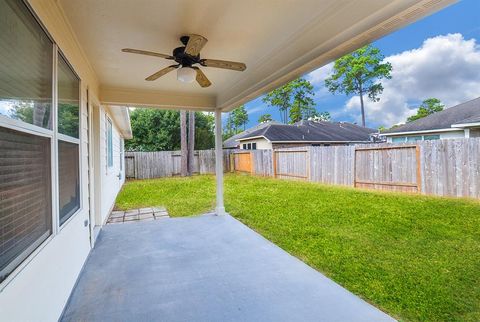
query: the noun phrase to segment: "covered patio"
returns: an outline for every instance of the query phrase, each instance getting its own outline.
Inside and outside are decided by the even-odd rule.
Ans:
[[[229,216],[224,207],[223,184],[222,115],[282,85],[447,6],[456,0],[309,0],[297,1],[261,0],[228,1],[222,0],[180,0],[176,1],[128,0],[2,0],[0,25],[6,50],[1,64],[0,93],[8,109],[25,104],[35,117],[22,119],[9,113],[0,114],[0,129],[17,140],[24,140],[36,152],[34,162],[23,162],[23,147],[12,140],[7,147],[17,154],[7,166],[18,170],[8,170],[37,180],[33,186],[8,173],[7,184],[14,183],[27,192],[41,191],[42,210],[14,193],[4,194],[12,208],[28,207],[29,215],[24,217],[31,231],[9,211],[0,212],[0,219],[8,218],[13,228],[0,236],[19,247],[0,258],[0,317],[12,321],[56,321],[61,316],[64,321],[103,320],[297,320],[354,321],[390,320],[387,316],[264,239]],[[181,219],[160,218],[154,221],[105,225],[124,180],[124,139],[132,138],[128,112],[129,107],[200,111],[215,113],[216,187],[216,206],[213,215]],[[73,134],[62,129],[61,112],[63,107],[73,110]],[[34,177],[28,172],[39,169],[41,173]]]
[[[60,321],[309,321],[394,321],[389,316],[359,298],[262,237],[229,215],[217,216],[211,215],[183,218],[170,218],[153,221],[106,225],[87,261]]]

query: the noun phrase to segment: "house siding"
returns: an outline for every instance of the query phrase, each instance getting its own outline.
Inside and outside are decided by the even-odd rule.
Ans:
[[[87,108],[87,88],[90,107],[99,106],[98,80],[75,38],[58,4],[52,1],[30,0],[29,4],[81,80],[80,123],[80,180],[81,208],[38,248],[4,281],[0,285],[0,321],[57,321],[61,315],[85,261],[91,249],[90,230],[89,224],[91,218],[89,201],[89,135],[88,130],[89,112]],[[120,170],[120,130],[113,121],[113,167],[106,172],[105,135],[105,127],[97,135],[102,137],[99,143],[101,156],[104,168],[102,178],[94,178],[102,181],[101,191],[94,192],[101,195],[102,211],[101,218],[106,218],[124,181],[125,175],[121,174],[121,180],[117,176]],[[100,107],[104,118],[108,111],[104,107]],[[90,149],[95,145],[90,141]],[[105,122],[101,122],[102,128]]]
[[[107,108],[101,107],[100,132],[100,167],[102,175],[101,181],[102,183],[102,194],[101,198],[102,202],[101,209],[102,224],[106,221],[107,217],[114,205],[115,199],[123,184],[125,179],[124,166],[122,172],[120,169],[120,140],[121,136],[117,126],[113,120]],[[107,122],[107,116],[112,122],[112,136],[113,158],[113,167],[107,167],[107,130],[106,126]]]
[[[456,131],[436,132],[429,132],[417,134],[413,133],[412,134],[392,135],[387,136],[387,141],[388,143],[392,143],[392,138],[399,137],[415,136],[434,135],[440,135],[440,139],[447,139],[464,138],[466,133],[462,130],[458,130],[460,131]]]

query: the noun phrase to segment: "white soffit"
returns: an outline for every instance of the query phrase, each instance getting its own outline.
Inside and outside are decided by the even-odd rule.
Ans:
[[[237,1],[213,0],[196,1],[192,0],[163,1],[152,0],[58,0],[100,80],[100,98],[103,103],[113,105],[139,105],[166,108],[187,108],[207,110],[218,108],[227,111],[312,70],[328,63],[341,56],[444,7],[456,0],[248,0]],[[180,46],[179,36],[191,33],[201,34],[210,40],[200,53],[202,58],[222,59],[243,62],[247,65],[247,71],[241,72],[211,68],[202,68],[214,85],[202,89],[197,83],[188,84],[177,82],[175,70],[153,82],[144,81],[145,77],[171,64],[169,60],[153,57],[123,53],[121,49],[127,47],[147,50],[170,54],[174,48]]]

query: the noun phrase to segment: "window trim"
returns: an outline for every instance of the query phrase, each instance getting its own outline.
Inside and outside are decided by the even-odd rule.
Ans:
[[[55,102],[54,109],[54,116],[55,118],[53,123],[54,127],[54,133],[56,137],[55,146],[56,151],[55,152],[56,156],[55,160],[56,184],[57,191],[55,197],[59,197],[59,189],[58,172],[59,168],[58,155],[58,141],[61,141],[78,144],[79,153],[78,154],[79,158],[78,162],[79,168],[79,208],[66,220],[60,225],[60,211],[58,203],[59,199],[55,200],[56,208],[56,215],[55,213],[56,220],[57,234],[61,232],[66,226],[84,210],[83,193],[83,178],[82,174],[83,164],[82,157],[83,149],[82,144],[83,140],[82,125],[83,127],[82,116],[82,108],[83,104],[82,91],[82,81],[78,74],[65,56],[61,51],[56,43],[54,43],[55,50],[58,55],[55,55],[54,76],[55,80],[54,87],[56,91],[54,97]],[[78,79],[79,103],[79,119],[78,126],[79,126],[78,139],[58,132],[58,63],[59,63],[58,59],[61,55],[64,61],[77,79]]]
[[[105,120],[106,128],[106,133],[105,137],[106,145],[106,166],[107,174],[114,169],[113,150],[113,122],[109,116],[107,112],[105,114],[106,122]],[[109,141],[109,137],[110,135],[110,139]],[[111,160],[111,165],[110,163]]]

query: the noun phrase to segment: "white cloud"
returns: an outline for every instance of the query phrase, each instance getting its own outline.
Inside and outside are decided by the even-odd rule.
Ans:
[[[431,97],[439,98],[448,107],[480,96],[480,48],[474,39],[467,40],[460,34],[450,34],[426,39],[421,47],[384,58],[392,64],[392,79],[383,81],[384,91],[379,102],[370,102],[367,98],[365,102],[367,123],[388,126],[405,121],[407,117],[416,113],[416,108],[422,100]],[[357,119],[360,120],[360,104],[358,95],[347,100],[341,115],[358,115]]]
[[[317,98],[327,96],[329,95],[329,91],[327,89],[324,85],[324,82],[327,77],[332,73],[334,63],[332,62],[307,74],[305,77],[316,88],[315,95]]]

